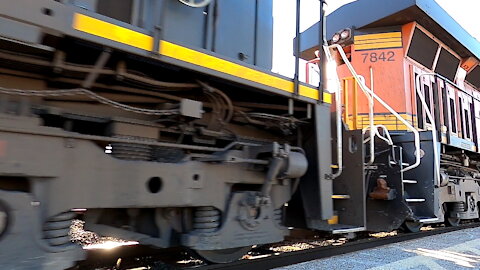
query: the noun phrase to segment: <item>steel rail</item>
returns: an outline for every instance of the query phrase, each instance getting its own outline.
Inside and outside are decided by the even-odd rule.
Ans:
[[[304,262],[340,255],[353,252],[382,246],[431,236],[450,232],[479,227],[480,223],[467,224],[456,227],[450,227],[440,228],[429,231],[425,231],[414,233],[407,233],[389,237],[372,239],[370,238],[347,243],[340,246],[331,246],[314,248],[305,250],[279,254],[266,257],[248,260],[246,259],[227,264],[219,264],[202,266],[198,266],[190,268],[182,268],[182,269],[211,270],[215,269],[228,270],[233,270],[254,269],[258,270],[265,269],[270,269],[278,267],[282,267]]]

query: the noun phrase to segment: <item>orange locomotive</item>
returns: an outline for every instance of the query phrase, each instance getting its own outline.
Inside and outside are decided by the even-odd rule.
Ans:
[[[433,1],[390,1],[364,0],[345,5],[327,17],[329,47],[337,66],[340,87],[341,117],[346,129],[343,133],[343,141],[359,137],[355,131],[362,130],[364,146],[361,150],[363,159],[364,186],[360,188],[355,182],[352,166],[346,166],[334,187],[337,193],[343,192],[344,196],[333,203],[338,217],[329,225],[349,228],[362,226],[361,216],[354,220],[343,209],[348,205],[362,204],[361,200],[353,198],[352,194],[359,193],[366,199],[363,209],[365,213],[363,222],[368,230],[381,230],[379,219],[385,221],[385,216],[389,216],[390,225],[403,219],[403,228],[412,231],[419,230],[423,224],[444,222],[448,225],[457,225],[463,220],[479,218],[480,183],[480,43],[472,37]],[[319,60],[312,58],[314,49],[311,36],[319,25],[314,25],[302,34],[301,57],[307,60],[307,82],[315,76],[311,71]],[[345,148],[352,149],[347,143],[343,142],[344,163],[351,164],[354,158]],[[397,175],[382,174],[382,167],[398,166]],[[400,146],[400,163],[394,152],[395,146]],[[391,154],[381,157],[383,152],[391,150]],[[369,17],[361,16],[364,10]]]
[[[479,92],[472,82],[464,80],[468,73],[473,71],[478,62],[473,56],[463,60],[457,53],[415,21],[404,25],[397,31],[383,33],[367,32],[353,37],[353,43],[348,46],[352,63],[359,74],[365,74],[366,84],[408,121],[420,130],[430,130],[432,126],[425,112],[426,108],[422,107],[416,93],[416,87],[421,91],[432,114],[438,118],[436,123],[442,134],[442,142],[471,151],[477,151],[478,135],[473,125],[476,121],[473,108],[480,113],[480,107],[475,105],[473,101]],[[345,65],[340,65],[338,73],[342,80],[344,91],[345,119],[351,129],[362,128],[367,125],[368,105],[367,98],[359,92],[355,92],[355,85],[349,71]],[[405,130],[405,126],[397,120],[383,107],[375,104],[375,122],[386,126],[391,130]]]

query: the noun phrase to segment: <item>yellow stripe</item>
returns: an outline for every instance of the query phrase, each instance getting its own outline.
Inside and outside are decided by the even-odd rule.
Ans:
[[[388,33],[369,34],[363,35],[359,35],[354,37],[354,40],[357,41],[370,39],[387,38],[401,38],[401,32],[390,32]]]
[[[332,102],[332,94],[325,92],[323,94],[323,102],[331,104]]]
[[[387,129],[391,131],[394,130],[407,130],[407,127],[405,125],[401,124],[396,125],[392,124],[384,124],[384,125]],[[365,127],[368,127],[368,125],[363,125],[362,127],[360,124],[358,129],[361,129]]]
[[[302,96],[308,97],[313,99],[318,100],[319,98],[319,93],[318,89],[316,89],[302,85],[299,85],[299,94]],[[324,100],[325,98],[325,94],[327,93],[324,93]],[[330,101],[329,103],[331,103]]]
[[[382,113],[378,112],[380,113],[374,113],[375,116],[386,116],[391,117],[389,116],[394,116],[394,115],[388,112],[388,113],[386,112]],[[414,116],[416,115],[406,112],[396,112],[400,115],[409,116]],[[363,112],[365,113],[360,113],[357,115],[367,116],[370,114],[368,113]]]
[[[391,117],[385,118],[387,117],[374,117],[374,121],[381,121],[385,122],[386,121],[388,122],[401,121],[395,117]],[[366,122],[370,121],[368,119],[368,117],[363,117],[362,119],[361,117],[362,121]],[[411,119],[404,119],[408,121]]]
[[[338,215],[333,215],[335,216],[331,216],[333,217],[327,220],[328,224],[332,225],[334,224],[338,224],[339,220]]]
[[[385,117],[398,119],[393,114],[387,113],[374,113],[374,117]],[[397,113],[401,116],[405,118],[406,117],[414,117],[417,115],[412,115],[408,113]],[[367,113],[359,113],[358,116],[365,117],[369,117],[369,114]],[[352,114],[349,114],[349,116],[352,116]]]
[[[355,36],[354,41],[355,49],[358,50],[376,49],[389,48],[402,47],[401,32],[392,32],[388,33],[370,34]]]
[[[114,41],[132,46],[138,48],[145,50],[151,51],[153,48],[153,37],[122,27],[81,14],[75,12],[72,27],[77,30]]]
[[[399,120],[393,115],[389,114],[386,115],[382,114],[378,114],[374,115],[374,123],[377,124],[382,124],[386,126],[389,130],[407,130],[407,127]],[[369,126],[369,124],[368,115],[363,114],[359,114],[357,120],[357,125],[358,129]],[[399,115],[406,120],[406,121],[412,125],[414,125],[411,120],[412,116],[408,114],[403,113]],[[347,119],[351,120],[353,119],[353,115],[349,115]],[[348,127],[352,128],[350,125]]]
[[[357,50],[374,49],[389,48],[402,47],[402,43],[400,42],[386,42],[384,43],[367,44],[361,45],[355,45],[355,49]]]
[[[275,76],[238,64],[210,55],[165,41],[160,41],[159,48],[160,46],[159,53],[162,55],[220,72],[272,87],[291,93],[294,93],[294,83],[290,80],[288,80]],[[318,100],[319,98],[319,93],[317,89],[308,86],[300,85],[299,88],[299,94],[302,96]],[[331,94],[327,93],[324,93],[324,102],[331,103]]]
[[[354,44],[371,44],[376,43],[393,42],[401,42],[401,38],[384,38],[380,39],[376,39],[360,40],[355,40]]]
[[[350,195],[332,195],[331,198],[334,199],[350,199]]]
[[[282,90],[290,93],[294,93],[294,84],[292,80],[288,80],[250,68],[222,59],[165,41],[160,41],[160,45],[159,54],[200,66],[251,81]],[[110,23],[79,13],[75,13],[73,19],[72,27],[76,30],[138,48],[149,51],[153,50],[153,37]],[[299,95],[317,100],[319,99],[319,92],[316,88],[300,85],[299,88]],[[324,93],[323,97],[324,103],[332,103],[332,96],[328,93]]]
[[[160,45],[159,54],[166,56],[207,68],[224,73],[267,85],[292,93],[293,93],[293,82],[275,76],[271,76],[265,73],[223,59],[199,52],[195,50],[184,47],[165,41],[160,41]]]
[[[397,121],[393,120],[380,120],[376,119],[374,120],[375,124],[389,124],[394,125],[398,124],[399,125],[403,125],[403,123],[398,120]],[[369,121],[367,119],[363,119],[361,123],[358,124],[369,125]]]

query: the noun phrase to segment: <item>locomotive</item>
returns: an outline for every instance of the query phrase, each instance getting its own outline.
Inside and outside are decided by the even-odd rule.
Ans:
[[[291,227],[326,231],[337,234],[398,229],[417,230],[424,224],[439,222],[456,225],[462,220],[478,218],[479,189],[477,118],[476,88],[480,87],[478,42],[469,36],[434,1],[394,1],[362,0],[345,6],[328,16],[328,31],[324,33],[323,21],[297,36],[296,57],[310,60],[322,75],[319,87],[270,72],[272,59],[272,1],[178,0],[67,0],[5,1],[0,2],[0,263],[6,269],[66,269],[86,257],[83,249],[69,240],[70,223],[80,213],[88,230],[158,248],[183,247],[216,264],[241,258],[252,246],[282,241]],[[337,63],[342,86],[335,96],[325,90],[326,58]],[[363,17],[350,16],[374,4],[380,7]],[[436,49],[429,67],[426,55]],[[323,34],[332,39],[327,43],[318,41]],[[318,49],[321,60],[313,59]]]
[[[444,223],[449,226],[456,226],[463,220],[479,219],[480,181],[479,168],[480,118],[480,43],[469,34],[434,1],[385,1],[365,0],[348,4],[335,11],[327,17],[329,47],[334,49],[332,61],[336,63],[341,92],[336,95],[341,106],[341,118],[345,125],[343,137],[343,153],[346,164],[364,164],[356,170],[347,166],[333,184],[334,194],[340,194],[333,203],[339,223],[355,227],[365,227],[369,230],[388,230],[400,227],[408,231],[419,231],[423,224]],[[318,61],[315,57],[318,24],[306,30],[301,37],[303,41],[301,51],[302,57],[307,60],[307,75],[315,80],[315,66]],[[364,148],[353,146],[359,142],[365,143]]]

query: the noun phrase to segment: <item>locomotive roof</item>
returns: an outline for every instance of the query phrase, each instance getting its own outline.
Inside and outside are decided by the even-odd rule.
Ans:
[[[442,8],[433,0],[359,0],[345,5],[327,16],[327,39],[330,39],[334,33],[342,29],[352,27],[359,29],[402,25],[410,22],[415,21],[424,27],[463,58],[473,56],[480,60],[480,42],[473,37],[464,29]],[[318,46],[318,23],[316,23],[301,34],[301,43],[300,50],[305,58],[310,59],[312,54],[309,53],[305,54],[305,51]]]

